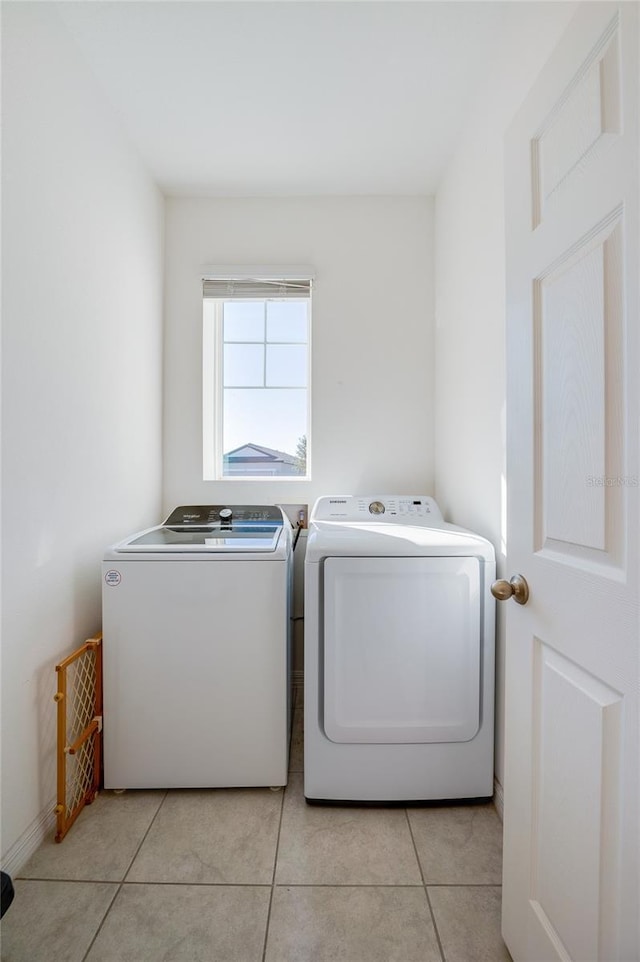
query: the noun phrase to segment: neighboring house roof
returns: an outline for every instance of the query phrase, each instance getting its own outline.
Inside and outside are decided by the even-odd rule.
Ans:
[[[251,443],[248,443],[223,455],[224,461],[230,461],[247,463],[251,462],[274,463],[283,463],[293,465],[297,464],[297,458],[291,454]]]

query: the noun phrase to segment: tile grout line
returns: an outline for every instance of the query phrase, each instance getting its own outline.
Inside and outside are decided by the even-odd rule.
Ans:
[[[85,953],[82,958],[82,962],[86,961],[100,933],[117,898],[121,891],[130,870],[161,810],[168,795],[167,789],[159,805],[131,859],[116,890],[101,921],[96,930]]]
[[[339,882],[283,882],[277,887],[294,888],[332,888],[359,889],[363,888],[374,889],[387,889],[391,888],[416,889],[424,887],[422,882],[418,883],[382,883],[360,882],[349,882],[345,883]]]
[[[446,962],[444,950],[438,929],[426,882],[424,876],[422,865],[418,853],[409,815],[408,809],[404,809],[409,831],[418,865],[422,881],[422,885],[425,895],[436,939],[442,962]]]
[[[468,883],[464,882],[446,883],[431,882],[426,883],[422,882],[416,883],[354,882],[294,882],[282,883],[286,888],[405,888],[409,889],[422,888],[425,884],[430,888],[502,888],[501,883]],[[210,888],[272,888],[272,882],[235,882],[163,881],[136,880],[126,882],[127,885],[184,886]],[[34,876],[32,877],[16,877],[15,881],[23,883],[38,882],[78,885],[120,885],[124,883],[113,879],[63,878],[47,876]]]
[[[285,794],[287,786],[284,786],[282,792],[281,809],[275,850],[273,871],[266,923],[263,947],[261,958],[262,962],[265,962],[269,931],[275,884],[280,838],[283,818]],[[287,778],[287,785],[289,781],[289,772]]]

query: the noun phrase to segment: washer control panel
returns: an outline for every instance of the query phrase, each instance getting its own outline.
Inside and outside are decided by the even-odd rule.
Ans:
[[[325,496],[317,500],[310,521],[375,522],[381,523],[426,524],[442,520],[442,515],[434,499],[428,496]]]
[[[280,508],[272,505],[195,505],[176,507],[164,523],[166,525],[195,525],[200,526],[217,524],[221,523],[228,526],[233,523],[245,524],[257,522],[283,524],[283,516]]]

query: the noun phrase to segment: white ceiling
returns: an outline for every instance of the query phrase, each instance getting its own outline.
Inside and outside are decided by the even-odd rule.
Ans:
[[[59,12],[157,182],[167,194],[214,195],[433,194],[462,126],[478,104],[487,73],[499,50],[504,32],[527,4],[488,2],[431,2],[427,0],[290,0],[286,2],[235,0],[57,2]]]

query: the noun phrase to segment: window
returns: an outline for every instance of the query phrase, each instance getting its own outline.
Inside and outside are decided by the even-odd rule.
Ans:
[[[309,431],[310,311],[311,283],[309,271],[305,276],[212,276],[203,280],[203,426],[204,476],[205,480],[224,479],[309,478]]]

